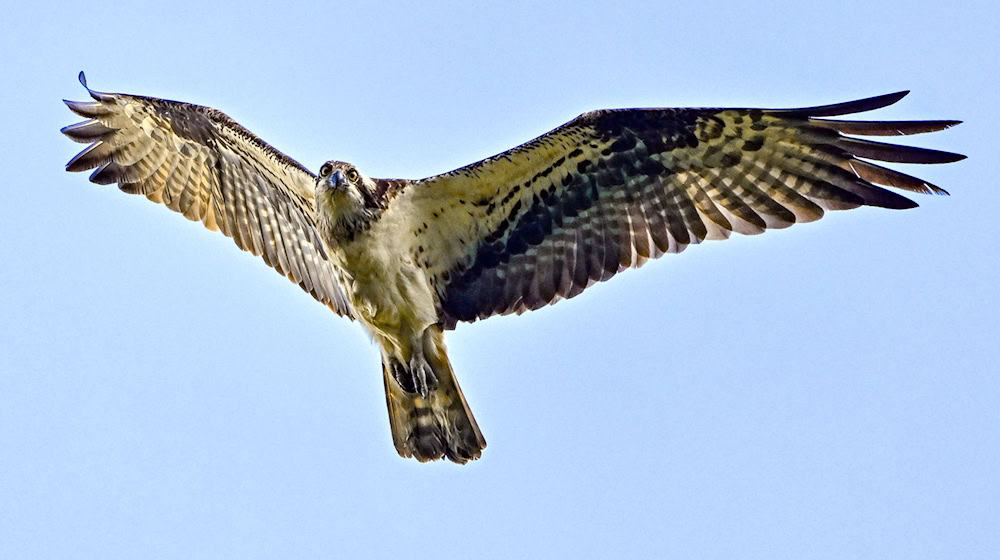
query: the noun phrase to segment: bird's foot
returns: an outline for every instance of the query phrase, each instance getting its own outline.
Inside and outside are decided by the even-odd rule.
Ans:
[[[409,393],[418,394],[422,397],[427,398],[431,392],[437,388],[438,384],[437,378],[430,366],[422,356],[411,358],[408,368],[400,360],[391,359],[391,371],[394,378],[403,390]]]
[[[427,398],[438,386],[438,380],[432,369],[425,359],[422,357],[411,359],[410,366],[410,374],[413,379],[416,390],[423,398]]]

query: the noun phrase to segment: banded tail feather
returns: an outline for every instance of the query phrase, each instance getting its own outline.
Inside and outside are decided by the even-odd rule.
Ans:
[[[424,354],[437,379],[437,385],[426,398],[403,389],[383,362],[383,375],[391,432],[395,448],[401,457],[412,457],[422,462],[446,458],[459,464],[478,459],[486,446],[486,442],[466,401],[447,356],[441,327],[432,324],[424,338]]]

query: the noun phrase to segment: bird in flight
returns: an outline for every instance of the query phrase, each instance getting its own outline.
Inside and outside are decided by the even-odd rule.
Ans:
[[[418,180],[372,178],[348,162],[330,160],[314,173],[213,108],[144,96],[90,90],[81,71],[79,79],[94,101],[65,101],[69,109],[88,120],[60,129],[70,139],[90,145],[66,164],[68,172],[95,169],[89,180],[144,196],[229,237],[343,317],[358,321],[379,346],[393,444],[400,455],[426,461],[444,458],[460,463],[479,458],[486,444],[448,360],[443,334],[459,322],[534,310],[574,296],[624,270],[705,240],[726,239],[731,233],[752,234],[821,218],[825,211],[871,206],[905,210],[917,204],[881,185],[915,193],[948,194],[928,182],[872,162],[947,163],[965,158],[960,154],[872,141],[855,137],[917,134],[947,129],[960,121],[865,121],[828,118],[878,109],[899,101],[907,91],[836,104],[792,109],[702,108],[621,109],[590,111],[520,146],[452,171]]]

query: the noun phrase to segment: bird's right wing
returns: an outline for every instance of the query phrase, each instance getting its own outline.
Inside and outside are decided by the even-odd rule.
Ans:
[[[338,284],[338,269],[329,262],[316,227],[312,201],[314,176],[300,164],[278,151],[219,111],[206,107],[149,97],[91,91],[81,71],[80,80],[95,102],[64,101],[71,110],[89,120],[62,128],[62,132],[75,141],[91,144],[66,164],[67,171],[80,171],[97,168],[89,179],[96,184],[117,183],[121,191],[144,196],[232,238],[240,248],[262,257],[265,262],[340,315],[352,317],[351,309]]]

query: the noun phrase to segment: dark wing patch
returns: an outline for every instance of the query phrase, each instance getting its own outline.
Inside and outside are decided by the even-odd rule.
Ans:
[[[124,193],[140,194],[233,239],[237,246],[263,258],[265,262],[342,316],[352,317],[349,306],[338,285],[336,268],[328,261],[317,231],[312,206],[314,176],[309,171],[215,109],[178,102],[133,95],[101,93],[87,88],[95,102],[66,101],[68,108],[89,120],[62,128],[62,132],[75,141],[91,144],[67,163],[67,171],[81,171],[96,168],[89,179],[96,184],[117,184]],[[88,87],[81,71],[80,82]]]
[[[922,180],[865,160],[943,164],[964,158],[958,154],[870,141],[843,135],[912,134],[946,129],[959,121],[873,122],[818,119],[880,108],[905,96],[903,92],[845,103],[801,109],[630,109],[589,112],[545,135],[501,155],[414,184],[410,200],[418,210],[460,196],[482,201],[482,205],[448,216],[424,234],[432,237],[422,243],[442,248],[442,257],[424,262],[435,281],[445,325],[534,309],[575,295],[625,269],[707,239],[726,238],[732,232],[752,234],[818,219],[827,211],[868,205],[899,209],[917,206],[911,200],[876,184],[921,193],[947,194],[944,190]],[[460,247],[451,242],[454,236],[464,239]]]

